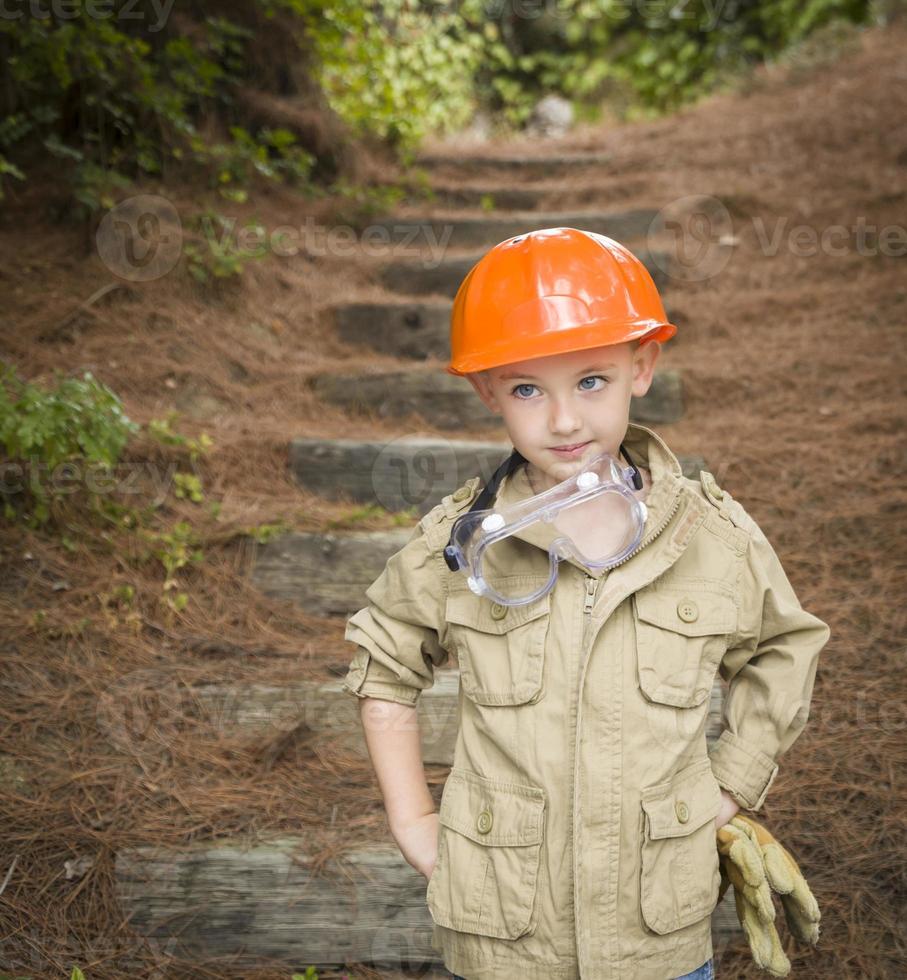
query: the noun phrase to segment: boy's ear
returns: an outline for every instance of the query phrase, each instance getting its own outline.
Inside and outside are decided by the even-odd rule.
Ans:
[[[643,397],[648,391],[652,382],[655,367],[661,348],[660,342],[652,340],[642,344],[634,351],[633,360],[633,369],[631,394],[636,397]]]
[[[481,372],[466,373],[466,377],[473,387],[481,400],[490,411],[495,414],[500,414],[500,411],[497,399],[492,389],[488,376]]]

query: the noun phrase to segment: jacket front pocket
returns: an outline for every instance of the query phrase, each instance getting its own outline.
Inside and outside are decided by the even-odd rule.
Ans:
[[[680,707],[691,707],[701,704],[709,695],[717,668],[737,627],[737,607],[733,597],[719,592],[704,591],[701,586],[667,591],[655,588],[642,589],[633,595],[636,625],[638,677],[640,688],[649,701]]]
[[[541,788],[488,778],[454,766],[444,788],[439,813],[439,844],[437,861],[428,883],[426,900],[433,919],[439,925],[459,931],[506,939],[516,939],[532,931],[537,921],[536,896],[545,814],[545,794]]]
[[[475,703],[485,705],[515,705],[537,700],[542,690],[545,650],[550,614],[550,593],[535,601],[522,606],[505,606],[465,590],[449,594],[446,604],[446,619],[449,625],[448,639],[457,657],[460,673],[460,682],[466,696]]]
[[[642,915],[647,926],[658,934],[668,933],[699,921],[714,910],[718,899],[720,872],[716,830],[714,819],[720,807],[720,787],[712,772],[709,761],[705,759],[685,768],[672,778],[644,789],[641,794],[641,803],[645,816],[641,856],[640,898]]]

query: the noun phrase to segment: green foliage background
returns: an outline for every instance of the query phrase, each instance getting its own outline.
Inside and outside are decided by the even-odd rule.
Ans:
[[[245,0],[197,0],[168,7],[148,2],[69,0],[40,6],[47,16],[32,16],[29,4],[8,5],[0,21],[0,193],[14,181],[24,181],[37,157],[55,157],[71,186],[75,207],[90,213],[110,206],[119,190],[143,175],[166,177],[175,166],[200,169],[225,196],[240,200],[253,179],[286,180],[307,188],[320,162],[285,128],[250,129],[238,94],[248,87],[298,98],[306,94],[292,80],[299,64],[354,135],[378,138],[409,156],[426,134],[462,127],[480,107],[513,128],[523,124],[540,95],[557,91],[581,106],[593,106],[614,91],[621,91],[626,115],[668,111],[693,101],[742,68],[774,56],[834,19],[862,23],[870,16],[868,0],[665,0]]]

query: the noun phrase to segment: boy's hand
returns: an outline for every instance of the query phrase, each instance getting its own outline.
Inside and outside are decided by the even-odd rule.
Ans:
[[[390,827],[393,836],[402,854],[409,864],[429,879],[434,868],[438,852],[439,816],[437,810],[411,819],[394,821]]]
[[[721,791],[721,804],[718,813],[715,818],[716,830],[721,828],[734,817],[740,808],[736,802],[723,788]]]

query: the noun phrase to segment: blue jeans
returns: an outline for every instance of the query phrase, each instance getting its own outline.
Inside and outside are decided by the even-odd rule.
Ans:
[[[715,975],[714,972],[713,960],[710,959],[700,967],[691,972],[675,979],[677,980],[714,980]],[[452,980],[465,980],[465,978],[459,976],[451,973]]]

